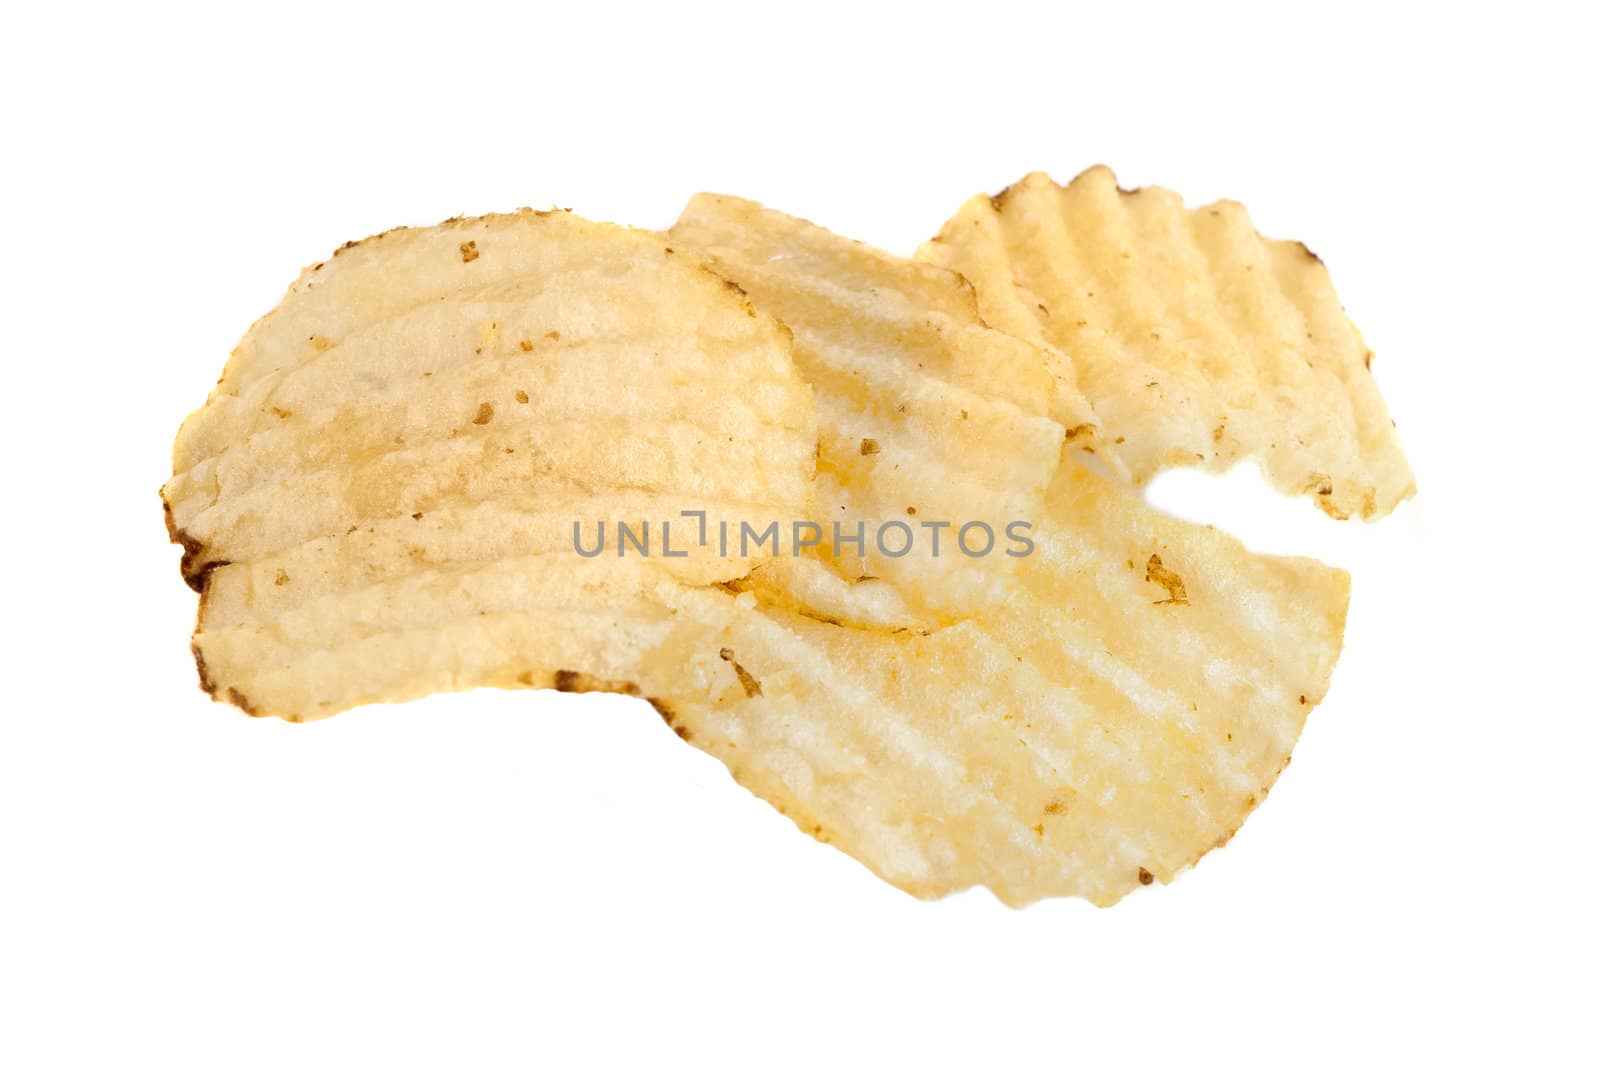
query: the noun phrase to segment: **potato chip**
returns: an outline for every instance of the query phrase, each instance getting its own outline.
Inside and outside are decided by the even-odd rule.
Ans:
[[[370,241],[303,281],[242,342],[210,403],[184,426],[164,501],[190,577],[204,591],[194,650],[205,688],[254,712],[308,720],[361,704],[479,686],[605,690],[647,697],[681,736],[724,761],[739,781],[894,884],[926,898],[981,884],[1012,905],[1066,893],[1108,905],[1140,885],[1170,878],[1229,837],[1272,785],[1338,657],[1347,593],[1344,573],[1307,561],[1253,556],[1231,537],[1167,517],[1061,455],[1063,444],[1106,441],[1060,354],[985,325],[968,284],[949,270],[895,258],[743,200],[700,196],[665,239],[558,215],[501,216]],[[656,520],[655,551],[613,543],[590,554],[570,534],[608,522],[646,531]],[[893,552],[874,533],[895,524],[930,537],[915,550]],[[859,553],[840,553],[836,527],[859,525]],[[969,552],[968,526],[990,530],[988,552]],[[664,552],[662,520],[674,520],[679,554]],[[751,553],[744,530],[773,530]],[[803,541],[801,523],[833,545]]]
[[[932,600],[921,587],[950,588],[974,561],[956,558],[949,572],[875,565],[878,581],[863,584],[800,562],[764,567],[731,587],[755,592],[714,650],[699,651],[699,670],[720,689],[718,701],[665,701],[673,725],[808,832],[845,850],[895,885],[925,897],[983,884],[1012,905],[1063,893],[1109,904],[1143,883],[1169,879],[1233,833],[1283,768],[1307,712],[1324,694],[1341,642],[1348,583],[1343,573],[1309,561],[1256,557],[1225,535],[1163,516],[1069,461],[1050,464],[1049,498],[1011,498],[1015,516],[1032,518],[1031,551],[1004,573],[975,571],[995,599],[968,598],[971,617],[938,630],[920,616]],[[916,331],[880,328],[886,309],[927,299],[864,270],[903,275],[897,262],[835,238],[841,252],[826,260],[816,252],[830,241],[809,225],[732,198],[697,197],[669,238],[700,251],[795,331],[799,366],[816,387],[823,432],[818,501],[823,516],[841,501],[883,501],[909,470],[924,471],[931,453],[949,508],[982,514],[989,473],[1004,470],[1003,448],[963,442],[964,419],[936,419],[918,433],[876,426],[873,434],[898,441],[898,466],[863,462],[835,426],[898,395],[898,365],[940,366],[922,356]],[[1051,379],[1029,358],[981,361],[961,366],[988,392],[1032,413],[1068,394],[1071,367]],[[943,337],[951,318],[977,326],[952,303],[933,315]],[[806,255],[788,254],[803,239]]]
[[[560,273],[507,279],[485,287],[467,278],[468,289],[429,298],[425,303],[367,322],[349,332],[337,346],[325,337],[294,366],[262,376],[233,396],[220,386],[207,405],[186,424],[178,442],[176,469],[184,474],[213,453],[267,428],[299,424],[316,412],[322,398],[386,391],[421,378],[461,372],[484,356],[499,359],[558,354],[572,362],[575,339],[589,346],[605,346],[606,336],[593,334],[588,324],[601,320],[622,341],[645,332],[692,338],[698,331],[699,304],[661,308],[626,303],[631,275],[604,264],[575,264]],[[397,274],[390,280],[397,287],[405,286],[405,275]]]
[[[700,683],[683,675],[695,649],[718,645],[731,594],[688,587],[650,560],[638,557],[582,559],[553,554],[509,557],[482,564],[418,569],[324,596],[314,596],[260,621],[215,626],[207,615],[193,642],[204,688],[258,715],[271,714],[298,721],[320,718],[357,705],[410,700],[440,692],[488,686],[596,690],[647,695],[695,690]],[[212,575],[215,582],[240,565],[230,565]]]
[[[899,259],[743,199],[702,194],[693,198],[667,238],[676,247],[693,249],[750,294],[757,306],[783,320],[795,334],[797,364],[816,392],[820,430],[816,519],[823,544],[804,558],[785,557],[759,569],[748,581],[767,599],[784,600],[804,586],[812,612],[849,623],[882,627],[958,619],[1004,595],[1004,577],[1013,565],[1005,528],[1036,515],[1059,456],[1064,429],[1045,414],[1051,387],[1039,348],[983,326],[970,305],[965,284],[944,270]],[[855,587],[887,579],[893,592]],[[857,534],[863,542],[845,544],[838,534]]]
[[[359,703],[477,685],[542,685],[578,678],[626,689],[670,670],[675,635],[705,629],[670,606],[675,588],[741,578],[752,565],[705,537],[705,523],[770,524],[810,512],[817,432],[811,392],[795,371],[789,333],[691,255],[668,248],[657,235],[530,211],[374,239],[300,282],[281,308],[258,323],[233,358],[222,388],[180,433],[178,472],[163,492],[173,538],[185,546],[185,575],[205,592],[195,650],[207,687],[252,710],[304,720]],[[443,256],[469,241],[478,254]]]
[[[522,302],[535,291],[545,298],[533,314],[545,331],[507,332],[506,344],[539,346],[551,334],[586,330],[597,298],[606,322],[621,327],[630,311],[605,295],[618,291],[614,279],[645,269],[645,259],[661,254],[655,238],[645,232],[610,226],[603,243],[592,240],[597,225],[565,212],[523,211],[454,220],[429,228],[398,228],[343,246],[328,260],[305,269],[277,307],[253,325],[232,353],[210,401],[185,424],[175,445],[175,472],[180,473],[244,436],[237,423],[275,414],[261,384],[289,374],[376,325],[409,315],[415,332],[426,338],[429,330],[484,329],[499,321],[493,312],[430,323],[423,310],[432,303],[474,293],[486,301]],[[667,334],[669,324],[685,322],[670,303],[652,304]]]
[[[1255,556],[1226,534],[1157,514],[1136,497],[1068,462],[1053,482],[1035,553],[1019,562],[1016,589],[1000,608],[926,636],[840,627],[749,601],[725,634],[699,653],[700,671],[720,681],[719,701],[665,701],[668,718],[691,742],[725,761],[736,778],[820,840],[836,845],[897,886],[924,898],[982,884],[1012,906],[1055,895],[1078,895],[1107,906],[1142,884],[1169,879],[1231,836],[1283,769],[1308,712],[1323,696],[1340,647],[1349,586],[1344,573],[1307,560]]]
[[[1226,200],[1188,212],[1177,194],[1156,187],[1122,191],[1110,169],[1095,166],[1064,187],[1035,172],[994,197],[976,196],[919,253],[918,257],[959,271],[975,285],[982,315],[990,324],[1048,348],[1054,375],[1069,399],[1052,407],[1076,406],[1079,391],[1089,399],[1101,428],[1094,447],[1111,467],[1142,483],[1164,468],[1188,464],[1221,470],[1246,457],[1258,462],[1271,482],[1288,493],[1306,494],[1336,518],[1383,516],[1414,491],[1414,480],[1370,370],[1372,354],[1342,311],[1325,267],[1302,243],[1262,239],[1241,205]]]
[[[630,558],[637,556],[686,583],[700,585],[743,581],[753,562],[703,551],[696,536],[698,521],[681,518],[684,512],[705,508],[709,501],[680,495],[618,491],[598,496],[582,491],[541,494],[536,502],[503,499],[380,520],[208,572],[201,621],[204,628],[267,620],[310,599],[358,590],[388,578],[436,570],[460,569],[516,557],[572,552],[574,523],[580,524],[580,542],[589,553],[599,545],[599,525],[605,524],[604,558],[615,558],[620,544]],[[790,519],[768,505],[741,505],[738,513],[757,527]],[[620,539],[619,528],[625,525],[641,543]],[[642,558],[645,540],[653,555]]]

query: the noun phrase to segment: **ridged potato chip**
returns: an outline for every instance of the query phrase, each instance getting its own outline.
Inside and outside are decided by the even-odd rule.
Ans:
[[[306,720],[355,704],[480,685],[546,685],[583,678],[588,686],[636,687],[672,665],[676,631],[702,629],[672,606],[678,589],[741,578],[752,565],[700,537],[698,516],[762,526],[810,511],[817,431],[810,388],[796,374],[789,332],[693,256],[669,248],[658,236],[554,213],[523,212],[382,235],[305,274],[279,309],[259,322],[232,358],[219,390],[180,432],[174,477],[163,490],[171,536],[185,547],[184,573],[204,594],[194,647],[206,687],[253,711]]]
[[[983,884],[1012,905],[1066,893],[1108,905],[1144,882],[1169,879],[1235,831],[1284,766],[1307,712],[1323,696],[1340,647],[1348,586],[1344,574],[1311,561],[1255,557],[1231,537],[1157,514],[1130,491],[1110,485],[1057,453],[1044,497],[1017,496],[1006,502],[1030,522],[1033,551],[980,578],[999,597],[968,601],[969,616],[948,626],[886,634],[849,610],[848,596],[795,566],[765,566],[736,586],[758,595],[700,662],[721,698],[666,702],[673,724],[808,832],[849,852],[893,884],[925,897]],[[880,500],[898,491],[904,471],[936,468],[947,510],[982,514],[996,474],[1019,470],[1004,463],[1004,446],[968,441],[966,421],[948,416],[902,431],[892,411],[874,432],[897,440],[899,466],[862,462],[833,427],[903,388],[900,366],[941,367],[920,345],[927,332],[885,326],[901,306],[918,302],[902,262],[743,200],[700,196],[669,236],[701,251],[795,330],[799,365],[816,386],[823,434],[821,516],[839,500]],[[1038,351],[990,343],[958,367],[982,391],[1032,413],[1062,402],[1062,380],[1039,374]],[[904,612],[928,604],[918,585],[947,587],[951,579],[919,560],[917,569],[880,568],[883,580],[862,588]],[[941,313],[919,305],[937,340],[950,337],[952,319],[982,329],[958,303],[947,300]]]
[[[1162,188],[1120,189],[1111,170],[1095,166],[1063,187],[1036,172],[995,196],[974,196],[919,253],[918,257],[959,271],[974,284],[982,316],[992,325],[1048,348],[1053,373],[1068,399],[1053,406],[1060,419],[1086,395],[1100,426],[1092,446],[1111,467],[1142,483],[1166,467],[1194,465],[1220,470],[1248,457],[1284,492],[1307,495],[1334,517],[1381,517],[1414,492],[1414,479],[1370,370],[1372,354],[1340,306],[1325,266],[1303,243],[1262,239],[1241,205],[1226,200],[1187,212],[1179,195]]]
[[[891,883],[924,898],[982,884],[1012,906],[1055,895],[1076,895],[1107,906],[1142,884],[1170,879],[1234,833],[1285,767],[1308,712],[1324,696],[1341,644],[1349,583],[1344,573],[1309,560],[1257,556],[1228,535],[1157,514],[1134,495],[1067,461],[1052,485],[1034,556],[1021,560],[1006,604],[926,636],[837,626],[751,601],[699,659],[721,694],[715,702],[668,701],[658,705],[691,743],[723,759],[738,781],[779,808],[804,831],[849,853]]]
[[[895,885],[926,898],[981,884],[1012,905],[1068,893],[1109,905],[1140,885],[1170,878],[1232,835],[1276,779],[1338,656],[1348,592],[1345,574],[1310,561],[1254,556],[1229,536],[1166,517],[1064,456],[1109,434],[1046,337],[993,330],[967,282],[952,271],[879,252],[745,200],[700,195],[665,238],[550,214],[523,213],[380,236],[309,272],[239,346],[212,400],[184,426],[164,499],[188,578],[204,591],[194,649],[205,688],[253,712],[308,720],[361,704],[478,686],[606,690],[647,697],[682,737],[722,760],[740,782]],[[579,530],[676,520],[676,555],[662,550],[583,552]],[[895,525],[932,537],[896,553],[868,532],[856,553],[839,550],[834,524],[872,531]],[[778,531],[769,547],[727,546],[728,524]],[[989,551],[968,552],[967,523],[990,530]],[[835,538],[806,546],[796,521]]]
[[[639,269],[642,243],[652,240],[647,233],[612,227],[614,239],[599,243],[583,240],[598,225],[566,212],[524,211],[453,220],[428,228],[401,227],[341,246],[329,259],[305,269],[279,304],[253,325],[231,355],[209,402],[186,422],[174,447],[174,469],[179,474],[248,434],[239,424],[259,426],[292,409],[273,396],[278,380],[340,346],[362,343],[362,331],[396,320],[406,320],[407,334],[423,345],[422,358],[434,358],[427,341],[459,341],[458,331],[486,330],[499,320],[496,313],[428,316],[432,302],[476,298],[517,308],[536,297],[528,316],[543,332],[505,326],[489,332],[510,344],[538,343],[587,330],[597,313],[621,328],[630,312],[605,296],[618,290],[605,284]],[[636,329],[673,333],[675,325],[693,324],[699,305],[691,303],[680,316],[671,303],[651,303],[645,306],[657,322],[634,325]]]
[[[783,558],[759,569],[750,582],[762,595],[831,619],[886,628],[960,619],[1006,594],[1005,577],[1014,565],[1006,527],[1037,515],[1066,431],[1045,413],[1051,387],[1040,348],[986,327],[977,315],[965,283],[947,271],[889,255],[747,200],[701,193],[692,199],[667,237],[675,246],[694,250],[747,292],[758,307],[782,319],[795,334],[797,364],[816,391],[820,429],[817,523],[823,527],[823,545],[804,558]],[[864,549],[835,542],[834,523],[844,532],[866,532]],[[893,590],[867,588],[873,580],[888,580]]]
[[[406,701],[445,691],[486,687],[608,691],[645,696],[696,690],[698,680],[683,675],[697,649],[717,646],[732,594],[683,584],[649,560],[634,557],[585,560],[552,554],[509,557],[473,566],[421,569],[311,599],[255,621],[222,626],[203,622],[193,641],[204,688],[256,715],[272,714],[296,721],[319,718],[362,704]]]

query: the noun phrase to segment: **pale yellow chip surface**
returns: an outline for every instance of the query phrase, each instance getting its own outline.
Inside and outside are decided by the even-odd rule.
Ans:
[[[836,626],[776,608],[751,607],[701,656],[702,670],[720,676],[720,700],[667,702],[673,723],[696,745],[724,760],[739,781],[778,807],[805,831],[848,852],[894,885],[927,898],[981,884],[1013,906],[1056,895],[1076,895],[1107,906],[1144,883],[1168,880],[1230,837],[1266,794],[1287,761],[1309,710],[1324,696],[1341,645],[1349,582],[1344,573],[1309,560],[1257,556],[1225,534],[1157,514],[1129,492],[1068,462],[1053,483],[1035,554],[1021,561],[1011,595],[1000,609],[924,636]]]
[[[701,195],[693,200],[669,238],[695,247],[795,330],[799,365],[816,386],[822,427],[817,514],[863,500],[885,517],[912,477],[931,475],[947,508],[982,514],[1005,479],[1044,491],[1003,498],[1013,517],[1029,521],[1029,551],[1003,570],[958,555],[910,568],[875,562],[873,582],[848,581],[811,560],[777,562],[732,585],[757,595],[701,664],[723,696],[668,702],[675,726],[808,832],[849,852],[896,886],[926,897],[983,884],[1012,905],[1066,893],[1108,905],[1142,883],[1170,879],[1236,830],[1284,766],[1307,712],[1323,695],[1339,651],[1347,596],[1346,576],[1314,562],[1256,557],[1229,536],[1161,516],[1128,489],[1103,482],[1054,448],[1067,439],[1104,433],[1090,424],[996,441],[962,418],[986,401],[1077,420],[1069,367],[1052,376],[1038,344],[1007,347],[954,301],[937,310],[906,264],[746,201]],[[900,402],[937,368],[964,391],[923,424]],[[921,617],[938,595],[967,580],[992,596],[967,598],[965,618],[939,629]],[[874,412],[872,454],[851,448],[858,433],[837,429]],[[894,464],[878,463],[892,440]]]
[[[242,438],[241,425],[259,424],[276,409],[297,410],[270,396],[276,382],[347,342],[362,345],[364,332],[399,319],[408,336],[429,340],[498,322],[496,314],[430,319],[427,305],[469,297],[521,306],[535,299],[528,322],[505,326],[504,344],[542,343],[548,334],[589,330],[598,315],[612,324],[646,313],[660,318],[662,335],[684,322],[670,302],[650,302],[632,310],[606,298],[618,275],[637,275],[661,247],[648,232],[606,225],[603,240],[594,239],[600,225],[563,211],[523,211],[453,220],[428,228],[402,227],[344,245],[327,260],[305,269],[275,308],[255,323],[233,351],[209,402],[184,425],[174,448],[174,469],[178,474]],[[692,320],[698,307],[693,301],[685,309]]]
[[[957,270],[974,284],[982,316],[993,326],[1048,347],[1054,377],[1071,405],[1086,395],[1100,426],[1093,448],[1113,467],[1141,483],[1167,467],[1197,465],[1220,470],[1248,457],[1284,492],[1307,495],[1334,517],[1381,517],[1414,492],[1414,479],[1371,371],[1372,353],[1345,316],[1323,263],[1301,243],[1261,238],[1241,204],[1225,201],[1187,211],[1177,193],[1154,187],[1122,191],[1110,169],[1095,166],[1064,187],[1035,172],[996,196],[975,196],[919,251],[919,258]]]
[[[195,649],[206,687],[256,712],[308,720],[357,704],[482,685],[550,685],[563,679],[634,688],[674,663],[676,635],[704,627],[671,605],[678,591],[743,578],[752,565],[702,537],[700,520],[761,526],[811,512],[817,433],[811,390],[795,371],[790,333],[697,259],[650,234],[557,214],[522,213],[373,238],[307,275],[236,351],[222,387],[180,433],[174,477],[162,491],[174,540],[185,545],[185,575],[204,593]]]
[[[650,561],[635,557],[583,560],[553,554],[509,557],[482,564],[416,570],[308,599],[256,621],[223,625],[204,620],[192,643],[205,688],[250,712],[301,721],[321,718],[358,705],[412,700],[436,693],[485,687],[610,691],[647,696],[698,690],[698,681],[683,676],[697,650],[717,644],[732,595],[718,589],[688,586]]]
[[[216,395],[184,428],[164,501],[191,580],[204,590],[194,650],[205,688],[255,713],[311,720],[354,706],[481,686],[607,690],[647,697],[684,738],[722,760],[740,782],[895,885],[924,898],[982,885],[1013,906],[1065,894],[1109,905],[1140,885],[1169,879],[1234,833],[1284,767],[1309,709],[1322,698],[1341,644],[1347,577],[1315,562],[1254,556],[1231,537],[1157,514],[1134,493],[1063,458],[1063,444],[1104,442],[1106,433],[1047,346],[987,326],[965,281],[945,269],[895,258],[745,200],[698,196],[665,238],[555,215],[502,216],[367,243],[323,285],[302,283],[240,346]],[[791,523],[811,523],[1024,526],[1013,553],[967,554],[946,528],[943,554],[794,552]],[[579,555],[570,528],[656,521],[656,553]],[[783,529],[773,554],[728,551],[715,532],[725,523]],[[486,257],[491,240],[509,244],[488,278],[449,275]],[[673,519],[680,556],[662,553],[660,519]],[[704,512],[710,536],[682,517]]]
[[[807,222],[738,198],[703,194],[693,198],[667,237],[677,247],[693,249],[746,291],[758,307],[781,318],[795,334],[797,364],[816,392],[820,430],[816,521],[824,528],[824,545],[807,557],[776,560],[756,573],[751,587],[771,601],[793,600],[800,589],[812,612],[838,621],[881,627],[954,621],[1004,596],[1011,566],[1007,527],[1037,515],[1066,432],[1046,411],[1052,393],[1040,348],[986,327],[977,316],[965,283],[949,272],[874,250]],[[867,532],[862,546],[835,539],[835,523],[842,534]],[[893,591],[857,588],[885,579]]]

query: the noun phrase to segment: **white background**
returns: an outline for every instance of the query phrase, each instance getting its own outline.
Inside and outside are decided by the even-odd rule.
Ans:
[[[1596,557],[1593,515],[1597,378],[1593,32],[1547,7],[1216,10],[971,4],[960,10],[732,6],[723,11],[449,3],[421,13],[275,5],[13,7],[4,32],[5,677],[0,715],[0,1063],[21,1066],[814,1062],[1596,1063]],[[304,265],[350,237],[464,213],[557,203],[593,217],[664,227],[693,190],[737,191],[902,253],[933,233],[964,198],[1044,167],[1062,179],[1103,160],[1124,180],[1244,200],[1268,235],[1303,238],[1323,256],[1366,339],[1422,486],[1419,498],[1377,526],[1337,525],[1241,471],[1224,480],[1176,475],[1155,487],[1157,502],[1237,531],[1259,548],[1309,552],[1352,569],[1355,593],[1345,657],[1281,784],[1233,842],[1181,879],[1102,911],[1069,899],[1011,912],[980,890],[932,905],[912,900],[798,831],[665,729],[645,705],[621,697],[476,693],[357,711],[311,727],[252,720],[199,694],[187,647],[195,599],[179,580],[157,501],[179,419],[202,402],[232,344]]]

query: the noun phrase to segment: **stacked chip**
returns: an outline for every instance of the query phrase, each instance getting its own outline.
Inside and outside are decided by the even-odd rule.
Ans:
[[[1233,209],[1188,213],[1165,191],[1126,194],[1099,168],[1064,188],[1033,175],[1003,197],[971,201],[917,260],[900,259],[737,197],[697,196],[665,236],[532,211],[378,235],[309,270],[236,349],[212,398],[181,430],[164,499],[188,577],[203,593],[194,647],[205,687],[253,712],[308,720],[360,704],[481,686],[611,690],[648,697],[677,730],[810,833],[920,897],[982,884],[1011,905],[1066,894],[1109,905],[1142,884],[1168,880],[1232,835],[1284,768],[1307,713],[1324,695],[1342,639],[1348,577],[1313,561],[1256,556],[1229,536],[1155,513],[1134,487],[1164,465],[1258,459],[1279,486],[1309,493],[1331,514],[1379,515],[1411,491],[1410,475],[1371,381],[1366,350],[1340,312],[1324,271],[1295,246],[1261,240]],[[1095,474],[1078,461],[1089,450],[1107,462]]]

